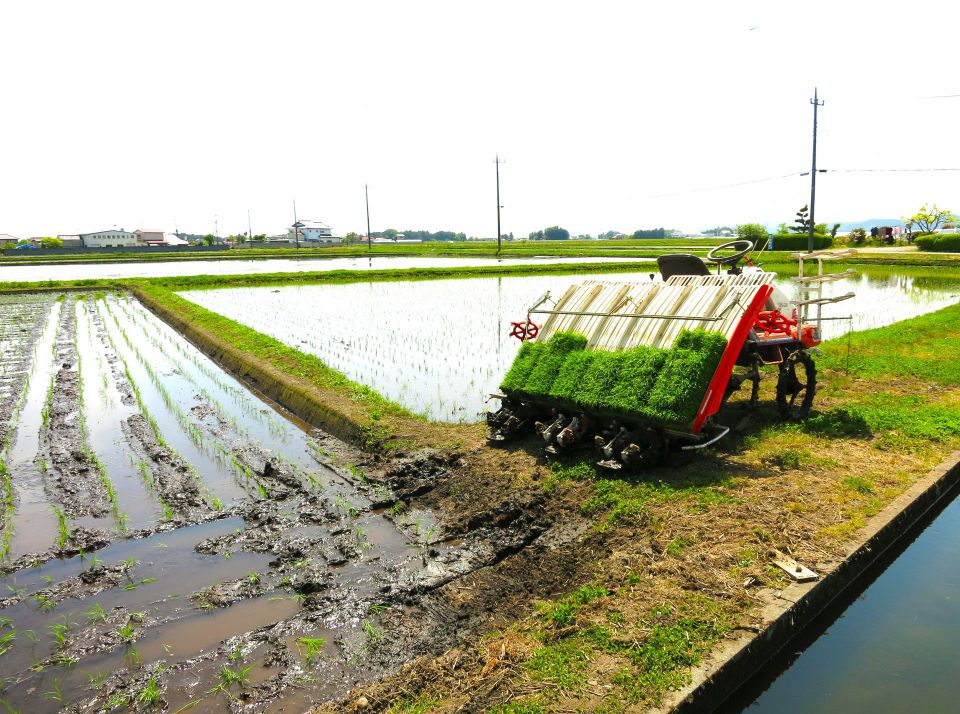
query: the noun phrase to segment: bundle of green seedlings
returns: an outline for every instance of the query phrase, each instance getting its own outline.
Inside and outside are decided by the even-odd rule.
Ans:
[[[631,349],[615,352],[586,349],[587,338],[573,332],[558,332],[545,342],[525,342],[500,386],[507,395],[546,401],[588,412],[609,413],[666,427],[687,428],[694,419],[728,342],[722,334],[699,329],[681,331],[673,347],[666,349],[641,345]]]

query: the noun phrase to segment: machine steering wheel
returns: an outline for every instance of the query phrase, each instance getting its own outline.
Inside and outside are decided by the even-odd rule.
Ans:
[[[706,259],[718,265],[734,265],[743,257],[754,250],[754,243],[748,240],[742,239],[738,239],[712,248],[706,255]],[[721,256],[717,255],[718,252],[727,249],[731,249],[739,251],[731,255],[727,256]],[[742,246],[746,246],[743,250],[738,250]]]

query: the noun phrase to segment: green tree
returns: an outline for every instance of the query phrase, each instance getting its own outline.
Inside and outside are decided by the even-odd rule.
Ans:
[[[570,237],[569,231],[559,226],[551,226],[543,229],[543,235],[546,240],[568,240]]]
[[[838,231],[841,225],[840,223],[834,223],[831,227],[829,233],[832,238],[836,238],[837,234]]]
[[[861,245],[866,241],[867,233],[865,228],[857,227],[852,230],[849,235],[849,242],[854,245]]]
[[[267,238],[267,234],[254,234],[251,239],[252,242],[265,242]]]
[[[658,239],[666,237],[666,231],[663,227],[655,229],[640,229],[635,231],[631,236],[635,239],[644,239],[651,238]]]
[[[62,239],[55,237],[48,237],[50,236],[41,238],[40,243],[41,247],[46,248],[59,248],[63,246],[63,242]]]
[[[202,240],[205,245],[212,245],[216,242],[216,237],[213,233],[204,235]]]
[[[541,231],[536,231],[532,232],[528,235],[528,239],[532,241],[545,240],[544,230],[539,230]]]
[[[354,243],[359,242],[360,238],[361,238],[359,234],[351,231],[344,236],[342,240],[343,243]]]
[[[808,234],[811,226],[808,206],[806,204],[797,212],[794,225],[789,228],[791,232],[799,234]]]
[[[922,233],[931,233],[937,229],[943,223],[955,220],[955,216],[951,211],[939,209],[935,203],[929,206],[925,203],[915,214],[904,219],[909,222],[918,227]]]
[[[766,229],[763,225],[754,223],[736,225],[736,234],[738,239],[751,241],[756,247],[763,247],[766,243],[768,239],[768,233]]]

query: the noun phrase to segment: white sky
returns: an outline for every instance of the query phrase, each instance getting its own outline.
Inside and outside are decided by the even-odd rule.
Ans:
[[[0,18],[0,231],[22,236],[140,227],[210,233],[218,216],[220,234],[246,231],[249,208],[255,232],[280,233],[292,220],[293,198],[300,218],[326,221],[338,232],[364,231],[363,185],[370,184],[372,228],[454,229],[491,238],[496,232],[493,154],[500,152],[503,230],[520,235],[556,223],[576,234],[664,226],[694,230],[721,223],[788,221],[809,198],[809,179],[799,177],[720,190],[698,189],[809,170],[813,87],[826,102],[820,113],[819,166],[828,169],[960,167],[960,98],[925,99],[932,95],[960,95],[960,4],[940,2],[528,2],[319,2],[141,2],[2,0]],[[960,211],[960,172],[935,173],[826,173],[818,179],[818,222],[905,216],[926,200]]]

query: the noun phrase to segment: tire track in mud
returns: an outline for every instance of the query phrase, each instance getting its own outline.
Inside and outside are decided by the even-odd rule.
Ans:
[[[136,691],[155,679],[163,689],[171,709],[189,703],[201,694],[196,686],[182,685],[189,672],[204,672],[214,680],[223,667],[250,666],[258,676],[245,687],[231,690],[237,700],[223,700],[221,711],[296,711],[343,696],[358,683],[377,681],[419,655],[437,655],[514,607],[527,606],[532,593],[548,594],[568,577],[575,560],[560,545],[583,536],[576,528],[552,530],[541,495],[506,499],[485,513],[476,513],[470,527],[448,531],[439,521],[430,539],[396,538],[396,533],[411,532],[403,512],[430,515],[412,496],[407,473],[420,470],[434,484],[419,482],[411,489],[428,498],[434,486],[457,479],[457,464],[429,455],[369,476],[368,491],[396,488],[366,513],[341,513],[338,504],[297,508],[298,517],[285,521],[282,504],[263,502],[252,504],[245,516],[248,526],[243,532],[226,534],[197,545],[201,553],[222,553],[241,546],[256,551],[265,548],[275,557],[270,563],[270,581],[225,583],[201,596],[219,608],[264,595],[273,584],[301,599],[301,609],[292,616],[233,637],[201,655],[182,662],[168,663],[163,671],[123,672],[106,681],[104,694],[83,704],[92,709],[122,691]],[[315,527],[324,522],[326,535],[297,536],[298,529]],[[310,644],[322,640],[322,654],[308,654]],[[367,532],[366,540],[356,537],[358,522]],[[408,505],[383,511],[386,503]]]
[[[87,528],[105,542],[110,540],[111,500],[100,466],[90,452],[87,444],[80,399],[81,379],[75,340],[76,314],[72,304],[61,309],[59,330],[56,343],[55,372],[47,398],[46,410],[47,416],[41,429],[41,449],[48,465],[46,484],[49,499],[59,507],[70,522],[79,521],[83,523],[74,528]],[[81,545],[71,542],[72,536],[61,540],[60,545],[64,552],[76,552]]]

